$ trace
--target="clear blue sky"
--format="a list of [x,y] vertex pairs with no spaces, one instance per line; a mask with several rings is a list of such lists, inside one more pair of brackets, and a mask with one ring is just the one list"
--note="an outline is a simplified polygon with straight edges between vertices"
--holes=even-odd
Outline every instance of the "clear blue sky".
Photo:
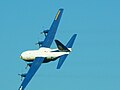
[[[23,51],[33,49],[39,49],[35,44],[38,39],[43,39],[43,36],[39,33],[44,29],[49,28],[52,22],[57,11],[61,7],[65,9],[59,27],[56,38],[60,40],[65,44],[71,36],[75,33],[79,34],[78,35],[77,39],[74,45],[73,51],[66,60],[61,70],[56,70],[57,61],[46,64],[43,64],[25,90],[120,90],[120,0],[1,0],[0,3],[0,64],[0,86],[1,90],[17,90],[21,83],[20,78],[17,74],[19,73],[26,72],[24,68],[27,64],[18,57]],[[56,47],[54,42],[52,47]]]

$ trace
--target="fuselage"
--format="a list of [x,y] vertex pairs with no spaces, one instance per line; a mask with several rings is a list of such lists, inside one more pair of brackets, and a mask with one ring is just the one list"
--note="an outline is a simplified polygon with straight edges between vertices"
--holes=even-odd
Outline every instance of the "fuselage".
[[28,62],[32,61],[37,57],[44,57],[45,59],[43,63],[50,62],[48,61],[53,61],[60,57],[60,56],[71,53],[69,52],[62,52],[57,49],[53,49],[42,47],[38,50],[30,50],[23,52],[20,56],[20,58]]

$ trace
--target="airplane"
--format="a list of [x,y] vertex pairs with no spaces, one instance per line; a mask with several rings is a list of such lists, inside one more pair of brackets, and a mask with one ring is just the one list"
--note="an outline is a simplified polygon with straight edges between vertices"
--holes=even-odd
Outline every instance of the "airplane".
[[21,59],[29,63],[26,63],[28,64],[26,65],[30,67],[27,73],[19,74],[20,76],[24,78],[24,79],[21,84],[18,90],[24,90],[30,81],[37,71],[39,67],[40,67],[42,63],[48,63],[48,62],[57,60],[59,57],[58,66],[57,64],[57,69],[60,69],[64,62],[66,58],[72,50],[73,49],[71,49],[76,38],[77,34],[74,34],[71,38],[66,45],[62,44],[59,40],[55,40],[56,46],[57,44],[57,49],[50,49],[50,47],[52,43],[54,40],[55,35],[62,15],[64,9],[60,8],[57,13],[51,26],[49,30],[43,30],[45,31],[41,32],[45,34],[45,38],[44,41],[39,41],[37,44],[39,45],[39,49],[37,50],[30,50],[23,52],[20,56]]

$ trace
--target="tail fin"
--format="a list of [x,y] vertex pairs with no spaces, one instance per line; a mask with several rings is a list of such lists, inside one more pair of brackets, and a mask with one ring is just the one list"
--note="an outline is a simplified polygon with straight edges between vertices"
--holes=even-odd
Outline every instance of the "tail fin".
[[[66,46],[66,48],[72,48],[74,42],[76,38],[77,34],[74,34],[68,42]],[[67,53],[66,55],[62,55],[59,60],[57,67],[57,69],[60,69],[63,64],[65,60],[68,55]]]
[[59,50],[65,52],[70,52],[70,50],[59,41],[57,40],[55,40],[55,42]]

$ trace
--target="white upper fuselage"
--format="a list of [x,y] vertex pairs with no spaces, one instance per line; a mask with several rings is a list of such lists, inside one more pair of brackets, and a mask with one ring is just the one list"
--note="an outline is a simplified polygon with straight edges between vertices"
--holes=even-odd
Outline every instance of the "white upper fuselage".
[[[59,57],[66,54],[69,54],[70,52],[62,52],[57,49],[53,49],[42,47],[38,50],[32,50],[26,51],[21,54],[20,58],[26,61],[31,61],[35,59],[37,57],[43,57],[49,60],[51,60]],[[69,50],[71,51],[71,49]]]

